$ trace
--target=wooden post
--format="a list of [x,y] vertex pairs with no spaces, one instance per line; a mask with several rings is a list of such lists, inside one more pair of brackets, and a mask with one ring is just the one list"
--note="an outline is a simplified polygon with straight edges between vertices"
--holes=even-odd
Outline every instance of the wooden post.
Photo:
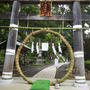
[[2,75],[2,79],[8,80],[12,80],[13,70],[14,59],[16,48],[16,44],[18,32],[18,27],[17,29],[19,21],[18,15],[19,17],[20,5],[19,1],[15,0],[14,2],[13,0],[13,6],[11,15],[10,26],[11,27],[9,31],[8,39],[7,44],[5,58],[4,65]]
[[75,72],[76,70],[75,75],[76,73],[75,78],[75,84],[73,84],[77,87],[88,87],[87,83],[86,85],[85,73],[84,58],[84,52],[83,43],[83,39],[82,30],[76,30],[74,29],[80,28],[78,29],[82,28],[82,21],[81,17],[82,19],[81,12],[80,3],[78,2],[74,2],[73,5],[73,25],[74,31],[73,29],[73,35],[74,49],[75,64]]
[[49,35],[51,35],[50,38],[50,58],[52,61],[52,34]]

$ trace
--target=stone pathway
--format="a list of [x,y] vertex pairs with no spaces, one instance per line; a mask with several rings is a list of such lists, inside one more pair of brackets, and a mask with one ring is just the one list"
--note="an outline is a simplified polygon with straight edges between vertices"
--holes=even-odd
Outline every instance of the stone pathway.
[[[32,85],[29,84],[20,77],[15,77],[17,78],[14,77],[12,82],[10,83],[6,83],[6,81],[3,82],[0,76],[0,90],[30,90],[32,86]],[[60,84],[60,88],[58,90],[86,90],[90,90],[90,81],[87,81],[88,86],[89,84],[89,89],[87,88],[77,88],[72,85],[75,83],[75,80],[66,80],[66,81]],[[50,89],[48,90],[56,90],[58,89],[54,89],[56,88],[54,86],[50,86]]]
[[[47,78],[51,79],[54,79],[56,74],[56,69],[55,65],[53,65],[51,66],[46,68],[42,70],[33,76],[32,78],[44,78],[49,79]],[[68,64],[68,62],[64,63],[59,63],[58,67],[60,67],[65,64]]]

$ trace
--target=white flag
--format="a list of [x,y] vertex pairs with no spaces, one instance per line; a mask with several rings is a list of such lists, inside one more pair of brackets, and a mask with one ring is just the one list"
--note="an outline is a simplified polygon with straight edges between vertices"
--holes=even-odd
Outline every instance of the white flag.
[[33,54],[34,48],[34,42],[32,42],[31,54],[32,52]]
[[60,43],[58,43],[58,48],[60,53],[62,53],[62,51]]
[[52,48],[55,55],[56,55],[56,52],[55,47],[53,42],[52,44]]
[[36,45],[36,49],[38,55],[39,53],[39,45],[37,41]]
[[48,51],[48,43],[42,43],[42,51]]

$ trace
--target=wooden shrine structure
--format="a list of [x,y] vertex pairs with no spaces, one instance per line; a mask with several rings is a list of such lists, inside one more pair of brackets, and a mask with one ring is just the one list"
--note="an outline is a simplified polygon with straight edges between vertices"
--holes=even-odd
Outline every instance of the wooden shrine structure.
[[[90,1],[88,0],[52,0],[53,3],[58,4],[63,4],[61,3],[65,4],[72,3],[75,1],[77,1],[81,3],[88,3],[89,5]],[[17,0],[21,2],[19,3],[28,4],[33,4],[31,3],[35,4],[39,4],[41,2],[39,1],[43,1],[45,0]],[[0,0],[0,3],[11,3],[15,0]],[[50,0],[46,0],[48,1]]]
[[[5,14],[1,14],[0,12],[0,19],[10,19],[10,27],[14,27],[12,28],[10,28],[8,38],[7,46],[6,50],[4,66],[2,75],[2,79],[7,80],[12,80],[13,71],[13,67],[15,54],[16,48],[16,44],[18,32],[19,20],[28,20],[26,19],[31,20],[54,20],[63,21],[61,20],[68,21],[72,21],[73,23],[73,44],[74,50],[75,66],[76,73],[75,76],[75,84],[73,84],[77,87],[88,87],[87,83],[86,82],[85,74],[84,57],[83,39],[82,29],[83,25],[82,27],[82,21],[90,21],[90,15],[87,13],[81,13],[81,6],[79,5],[84,4],[90,5],[88,4],[90,4],[90,0],[52,0],[52,3],[55,4],[72,4],[72,13],[67,13],[64,15],[64,19],[62,16],[58,15],[53,15],[50,17],[40,17],[40,15],[29,15],[29,17],[24,13],[20,13],[20,8],[22,4],[39,4],[40,2],[40,0],[0,0],[0,3],[6,3],[4,4],[8,3],[12,4],[13,2],[12,12],[6,12]],[[80,30],[75,30],[79,28]]]
[[[19,20],[31,20],[29,21],[34,20],[42,20],[42,21],[46,20],[50,20],[63,21],[61,20],[68,21],[73,21],[73,14],[71,13],[65,13],[65,15],[64,16],[60,15],[55,14],[57,15],[52,15],[52,17],[40,17],[40,15],[35,14],[31,15],[33,14],[21,13],[19,15]],[[52,3],[55,4],[73,4],[74,1],[78,1],[82,4],[84,4],[88,5],[90,2],[90,0],[52,0]],[[21,4],[39,4],[40,2],[40,0],[19,0]],[[4,20],[10,19],[11,13],[12,12],[8,12],[4,13],[0,13],[0,19],[6,19]],[[82,13],[82,21],[90,21],[90,15],[87,13]],[[0,0],[0,3],[8,3],[12,4],[14,0]]]
[[[41,21],[47,21],[47,20],[51,21],[55,20],[53,21],[64,21],[62,20],[67,21],[73,21],[73,17],[72,13],[68,12],[70,13],[65,13],[65,15],[64,16],[56,14],[57,15],[52,15],[52,17],[40,17],[40,15],[36,14],[31,15],[30,13],[30,15],[26,13],[20,13],[19,18],[19,20],[25,20],[36,21],[34,20]],[[9,20],[11,15],[11,12],[5,12],[7,13],[2,14],[4,13],[0,13],[0,20]],[[83,13],[82,16],[82,21],[86,21],[89,22],[90,20],[90,15],[87,13]]]

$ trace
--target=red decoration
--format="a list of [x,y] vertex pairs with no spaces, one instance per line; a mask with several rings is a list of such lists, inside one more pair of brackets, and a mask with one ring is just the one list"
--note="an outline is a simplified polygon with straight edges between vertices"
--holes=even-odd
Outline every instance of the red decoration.
[[52,7],[52,2],[50,1],[41,1],[40,4],[40,16],[52,16],[52,11],[51,13]]

